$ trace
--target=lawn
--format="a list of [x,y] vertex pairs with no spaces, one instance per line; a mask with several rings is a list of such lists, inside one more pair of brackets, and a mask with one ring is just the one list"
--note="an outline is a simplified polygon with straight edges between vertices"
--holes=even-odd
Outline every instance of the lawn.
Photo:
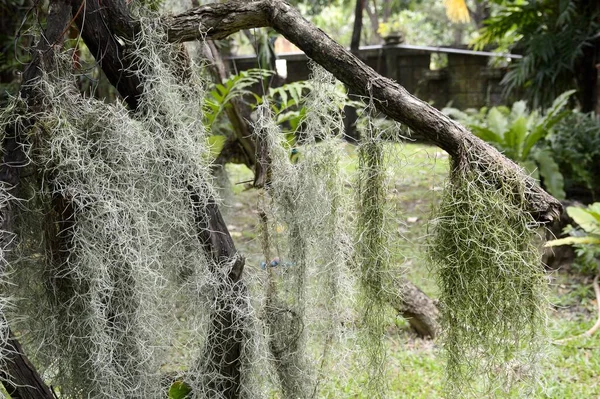
[[[551,343],[541,365],[542,377],[536,396],[542,398],[600,398],[600,334],[587,338],[578,338],[561,342],[556,340],[581,334],[594,324],[596,312],[591,278],[569,275],[565,267],[548,272],[552,304],[549,310],[549,334]],[[434,299],[437,295],[435,277],[429,269],[426,255],[428,227],[434,205],[442,190],[448,169],[448,155],[435,147],[409,143],[394,146],[391,164],[391,202],[396,214],[397,237],[392,258],[398,271],[403,271],[409,279]],[[436,342],[417,338],[409,329],[407,323],[390,309],[386,340],[388,357],[387,372],[391,398],[438,398],[443,396],[444,362]],[[252,174],[246,167],[228,164],[229,188],[223,189],[225,219],[238,248],[246,257],[246,274],[251,277],[260,274],[260,245],[257,235],[257,191],[237,183],[251,180]],[[361,382],[364,378],[360,373],[343,381],[334,381],[323,389],[323,396],[334,398],[361,398]],[[354,148],[348,145],[345,149],[348,155],[344,167],[351,175],[355,168]]]

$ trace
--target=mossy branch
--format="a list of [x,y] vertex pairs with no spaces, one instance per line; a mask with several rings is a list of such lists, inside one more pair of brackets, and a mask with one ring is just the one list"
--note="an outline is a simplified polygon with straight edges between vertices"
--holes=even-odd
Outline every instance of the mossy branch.
[[242,29],[270,26],[278,31],[357,94],[373,98],[376,107],[386,115],[418,132],[451,155],[457,168],[473,170],[486,177],[489,164],[507,175],[516,173],[526,186],[524,193],[526,208],[538,223],[553,222],[559,215],[562,209],[560,202],[545,192],[515,164],[489,145],[472,134],[468,130],[428,104],[415,97],[399,84],[380,75],[319,29],[302,17],[299,11],[287,3],[279,0],[260,0],[255,2],[245,2],[231,1],[226,3],[205,5],[165,19],[169,40],[175,42],[197,40],[206,36],[210,38],[223,38]]
[[[276,0],[259,0],[251,2],[232,1],[201,6],[174,16],[164,17],[162,22],[166,29],[169,41],[178,42],[208,39],[221,39],[241,30],[267,26],[272,27],[283,35],[357,94],[372,98],[376,107],[389,117],[406,125],[449,153],[459,168],[470,168],[485,176],[489,165],[495,165],[508,174],[515,171],[528,188],[524,193],[526,208],[538,223],[548,223],[556,220],[562,210],[561,203],[542,189],[514,163],[464,128],[428,104],[415,97],[399,84],[380,75],[319,29],[303,18],[298,10],[284,1]],[[141,25],[129,16],[124,0],[105,0],[103,9],[95,10],[90,6],[86,8],[84,39],[94,54],[101,56],[103,69],[129,104],[135,107],[139,94],[139,82],[134,74],[124,72],[132,69],[131,60],[123,56],[124,46],[112,39],[113,34],[130,39]],[[112,43],[109,47],[102,47],[101,53],[92,50],[101,48],[98,43],[105,41]]]

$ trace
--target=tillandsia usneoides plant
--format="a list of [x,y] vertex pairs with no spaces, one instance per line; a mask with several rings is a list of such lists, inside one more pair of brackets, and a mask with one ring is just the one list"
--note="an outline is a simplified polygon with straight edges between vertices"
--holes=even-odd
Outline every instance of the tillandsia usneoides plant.
[[[365,387],[367,397],[380,398],[386,397],[387,386],[385,376],[385,364],[386,354],[384,338],[385,328],[385,308],[386,304],[384,288],[390,265],[390,243],[388,219],[388,188],[385,143],[379,136],[379,132],[373,124],[372,116],[368,116],[365,133],[358,148],[358,165],[357,202],[355,258],[359,275],[361,323],[360,339],[368,360],[368,381]],[[371,111],[371,105],[366,111]]]
[[[15,252],[16,236],[14,231],[10,231],[15,227],[10,225],[9,213],[16,208],[15,204],[20,196],[18,193],[14,193],[13,186],[4,182],[0,182],[0,213],[3,217],[0,221],[0,327],[0,369],[6,370],[5,365],[6,356],[8,355],[7,348],[10,348],[7,344],[10,337],[10,330],[6,315],[13,307],[15,299],[10,296],[10,287],[13,283],[10,273],[9,257],[11,252]],[[19,108],[24,105],[20,99],[14,99],[7,103],[5,107],[0,112],[0,132],[7,132],[15,126],[21,123],[19,115]],[[29,146],[23,146],[24,151],[29,157]]]
[[504,397],[508,395],[531,396],[536,388],[536,378],[544,341],[546,297],[546,283],[538,247],[539,238],[534,220],[525,210],[524,195],[524,183],[517,177],[495,172],[492,167],[482,167],[476,171],[454,167],[437,211],[433,237],[430,248],[441,291],[440,303],[444,329],[442,342],[447,363],[447,393],[449,397]]
[[[263,240],[270,239],[263,243],[265,260],[263,266],[268,272],[266,307],[266,316],[269,335],[269,346],[284,398],[308,397],[312,375],[307,367],[304,324],[307,240],[304,220],[299,219],[304,209],[301,195],[298,170],[290,160],[290,150],[284,146],[283,136],[273,118],[268,103],[264,102],[257,109],[258,118],[254,129],[265,144],[270,161],[269,168],[270,181],[266,183],[269,201],[262,214]],[[277,255],[269,260],[271,255]]]
[[[177,48],[167,44],[162,27],[142,22],[139,36],[130,44],[132,55],[138,60],[137,71],[144,86],[138,110],[133,114],[118,103],[110,104],[80,95],[69,73],[43,77],[34,84],[44,111],[34,115],[35,124],[27,133],[30,142],[36,144],[30,159],[45,171],[33,188],[20,218],[18,246],[11,267],[14,283],[11,288],[20,299],[14,309],[16,328],[29,332],[24,340],[27,348],[35,348],[35,358],[64,398],[164,398],[172,378],[161,372],[166,358],[172,360],[173,371],[190,385],[198,398],[207,393],[205,381],[219,379],[212,368],[204,367],[211,355],[202,345],[213,333],[208,318],[217,304],[227,300],[244,310],[243,290],[224,287],[226,267],[219,268],[207,260],[202,243],[198,239],[198,217],[195,213],[215,197],[210,182],[210,149],[199,112],[204,94],[202,83],[191,68],[184,83],[171,63]],[[238,317],[233,323],[244,323],[245,317]],[[247,326],[234,324],[233,329],[241,330]]]
[[342,215],[345,205],[341,198],[343,190],[339,162],[341,123],[339,93],[331,76],[320,68],[313,67],[312,90],[306,99],[307,114],[303,122],[305,127],[297,144],[292,148],[269,116],[268,104],[261,105],[256,130],[268,149],[270,181],[267,186],[268,201],[261,215],[263,230],[263,249],[268,276],[267,291],[267,309],[270,327],[271,351],[274,356],[284,397],[317,397],[330,354],[330,349],[344,313],[335,310],[342,306],[339,296],[339,282],[347,268],[349,242]]
[[316,382],[312,395],[319,398],[319,388],[333,378],[344,379],[349,369],[344,366],[350,350],[341,346],[344,336],[343,325],[353,319],[354,315],[349,310],[354,308],[354,277],[349,267],[352,250],[350,213],[351,203],[347,199],[345,184],[347,177],[341,164],[344,148],[342,143],[343,125],[342,109],[346,101],[346,95],[331,74],[316,64],[311,64],[311,78],[309,84],[312,89],[305,100],[306,115],[303,121],[304,129],[301,142],[302,159],[298,164],[306,178],[305,185],[315,200],[312,205],[314,218],[309,239],[310,256],[312,260],[309,264],[308,290],[306,319],[310,329],[309,347],[321,349],[313,353]]

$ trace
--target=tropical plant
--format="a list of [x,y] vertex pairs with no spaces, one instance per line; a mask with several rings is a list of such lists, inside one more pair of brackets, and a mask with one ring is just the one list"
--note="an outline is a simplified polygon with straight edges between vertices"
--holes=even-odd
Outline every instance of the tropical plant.
[[579,101],[584,111],[592,111],[595,98],[595,91],[596,74],[594,57],[598,47],[598,2],[578,0],[519,1],[509,0],[493,0],[500,8],[485,24],[474,44],[476,48],[492,45],[498,45],[502,51],[511,50],[524,54],[523,58],[511,64],[508,72],[502,81],[507,93],[522,92],[530,103],[535,107],[547,107],[558,94],[569,89],[577,88]]
[[587,208],[573,207],[574,206],[567,207],[567,213],[575,222],[580,227],[576,228],[568,225],[567,231],[571,235],[568,237],[549,241],[545,246],[576,245],[596,245],[600,246],[600,202],[590,204]]
[[600,203],[597,202],[590,205],[586,208],[574,207],[567,207],[567,214],[577,223],[578,227],[574,228],[569,225],[566,230],[570,235],[569,237],[548,241],[545,246],[550,247],[564,245],[573,245],[577,256],[576,261],[579,267],[584,266],[579,270],[585,273],[595,275],[592,283],[596,296],[596,305],[598,316],[596,322],[590,329],[579,335],[564,339],[562,341],[583,337],[589,337],[600,330],[600,220]]
[[227,136],[223,131],[232,129],[230,120],[222,115],[226,108],[232,106],[233,99],[241,99],[247,102],[248,106],[254,110],[259,105],[266,101],[269,105],[276,121],[283,128],[291,147],[295,142],[295,133],[307,111],[302,103],[305,94],[311,90],[311,84],[307,81],[294,82],[275,88],[269,88],[264,96],[260,96],[250,89],[260,84],[273,75],[273,71],[262,69],[250,69],[233,75],[221,83],[215,84],[207,94],[204,101],[204,124],[212,133],[208,140],[211,147],[211,155],[216,159],[225,145]]
[[[250,69],[233,75],[221,84],[214,84],[212,89],[208,93],[204,103],[204,115],[205,125],[210,128],[213,133],[211,144],[213,144],[213,152],[221,149],[225,141],[220,134],[221,129],[230,129],[228,118],[221,118],[225,109],[231,106],[232,99],[244,99],[249,107],[254,110],[260,105],[266,102],[276,122],[287,137],[287,141],[292,145],[296,142],[296,135],[301,135],[301,124],[305,117],[307,111],[304,101],[307,94],[313,89],[311,81],[298,81],[289,83],[279,87],[269,87],[264,95],[259,95],[250,89],[255,87],[266,79],[273,75],[272,71],[261,69]],[[336,85],[335,100],[333,106],[341,110],[348,104],[358,108],[362,108],[362,102],[348,100],[345,90],[341,85]]]
[[599,270],[600,248],[600,203],[597,202],[590,205],[586,208],[571,206],[566,209],[567,213],[579,227],[573,227],[571,224],[566,227],[564,232],[570,235],[568,237],[552,240],[546,243],[546,247],[551,247],[565,245],[573,245],[576,257],[573,264],[579,273],[591,275],[597,274]]
[[587,113],[574,112],[558,123],[549,138],[549,142],[553,155],[565,179],[565,190],[569,195],[582,201],[597,200],[600,193],[600,174],[597,173],[597,169],[600,164],[600,119],[593,113]]
[[313,89],[312,85],[310,81],[299,81],[286,84],[280,87],[273,88],[269,88],[267,95],[263,96],[254,95],[256,102],[252,107],[255,107],[267,101],[274,115],[275,121],[289,133],[295,132],[298,128],[307,111],[304,105],[305,95]]
[[224,110],[231,105],[231,100],[235,98],[240,98],[246,95],[252,95],[251,87],[274,74],[272,71],[263,69],[250,69],[233,75],[221,84],[214,84],[213,88],[208,92],[204,102],[204,113],[205,123],[208,127],[212,127],[216,122]]
[[525,101],[518,101],[513,104],[511,109],[504,106],[493,107],[489,110],[485,107],[478,111],[469,111],[463,112],[453,108],[445,108],[443,111],[450,116],[463,122],[479,137],[493,145],[507,156],[523,167],[536,179],[542,179],[545,187],[551,194],[560,199],[565,198],[563,177],[549,147],[544,142],[554,126],[572,112],[564,109],[574,90],[563,93],[555,99],[552,105],[545,113],[535,110],[530,112]]

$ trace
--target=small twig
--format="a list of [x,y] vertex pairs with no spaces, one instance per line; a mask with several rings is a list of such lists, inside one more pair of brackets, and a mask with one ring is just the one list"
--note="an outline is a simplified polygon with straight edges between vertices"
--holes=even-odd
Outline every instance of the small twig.
[[574,339],[586,337],[586,338],[590,337],[600,329],[600,284],[599,286],[600,272],[595,277],[593,281],[593,287],[595,292],[596,298],[596,303],[598,315],[596,323],[590,329],[583,333],[578,335],[558,340],[553,342],[558,344],[569,341]]

